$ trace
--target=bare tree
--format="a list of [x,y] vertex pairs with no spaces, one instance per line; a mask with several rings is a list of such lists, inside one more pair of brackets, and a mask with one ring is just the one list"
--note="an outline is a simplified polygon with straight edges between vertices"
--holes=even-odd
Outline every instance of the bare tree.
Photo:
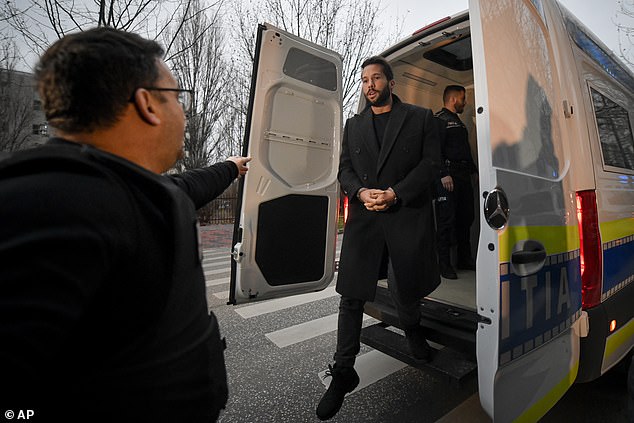
[[183,22],[171,48],[173,53],[165,57],[182,86],[194,90],[193,106],[188,118],[188,135],[185,141],[186,156],[180,164],[187,169],[205,166],[225,155],[233,148],[228,144],[226,130],[232,130],[235,125],[235,114],[230,106],[232,87],[230,83],[231,63],[225,59],[225,39],[221,21],[222,1],[208,5],[202,0],[191,0],[191,7],[177,20]]
[[634,69],[634,0],[618,0],[617,3],[616,25],[618,34],[619,50],[620,56],[629,67]]
[[13,41],[8,39],[0,42],[0,152],[8,152],[26,148],[32,139],[32,124],[34,120],[33,104],[34,100],[33,80],[29,74],[16,71],[15,66],[17,54],[17,49]]
[[348,116],[354,112],[358,98],[360,78],[360,66],[364,59],[374,54],[378,54],[386,46],[392,43],[401,32],[402,22],[395,22],[395,30],[388,36],[376,36],[383,33],[378,26],[381,8],[380,0],[259,0],[246,5],[239,3],[236,8],[236,21],[233,26],[237,29],[237,46],[243,57],[253,60],[256,24],[266,20],[279,28],[337,52],[343,56],[343,85],[342,89],[344,114]]
[[[23,57],[28,55],[37,57],[54,40],[74,31],[83,30],[96,26],[108,26],[142,34],[147,37],[155,39],[162,38],[169,27],[174,38],[183,22],[173,22],[172,16],[185,16],[187,13],[179,13],[189,9],[191,0],[24,0],[7,0],[0,3],[0,21],[17,35],[29,51],[24,53]],[[173,40],[166,44],[171,45]]]

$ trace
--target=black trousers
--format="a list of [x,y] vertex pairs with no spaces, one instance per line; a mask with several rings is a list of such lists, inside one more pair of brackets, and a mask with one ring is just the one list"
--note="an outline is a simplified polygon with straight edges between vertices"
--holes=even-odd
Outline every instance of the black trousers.
[[[353,367],[356,356],[360,350],[360,336],[362,327],[363,315],[365,300],[361,300],[342,296],[340,302],[338,318],[337,346],[334,358],[336,367]],[[401,325],[405,329],[415,328],[419,326],[420,318],[420,298],[414,298],[405,300],[400,298],[398,294],[398,283],[395,278],[391,263],[388,263],[388,287],[395,304]]]
[[471,258],[470,228],[474,220],[474,205],[473,188],[470,171],[458,171],[451,173],[454,184],[454,189],[451,193],[443,187],[439,179],[435,182],[437,195],[436,202],[437,245],[439,261],[450,265],[450,250],[452,246],[458,244],[458,261]]

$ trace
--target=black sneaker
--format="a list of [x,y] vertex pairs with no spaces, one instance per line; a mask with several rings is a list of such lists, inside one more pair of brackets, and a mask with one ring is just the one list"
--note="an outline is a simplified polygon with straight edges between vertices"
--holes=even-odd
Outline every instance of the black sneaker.
[[404,330],[409,347],[413,357],[418,363],[425,363],[431,361],[433,357],[434,350],[428,343],[425,337],[423,328],[419,326],[419,327]]
[[353,391],[358,385],[360,380],[358,375],[353,367],[333,367],[329,365],[329,369],[326,373],[326,376],[332,376],[332,380],[329,387],[326,392],[322,397],[316,409],[316,414],[320,420],[327,420],[335,416],[342,406],[344,398],[346,394]]
[[448,279],[454,279],[452,280],[458,279],[457,274],[453,267],[449,264],[441,262],[439,263],[440,267],[440,273],[443,278]]

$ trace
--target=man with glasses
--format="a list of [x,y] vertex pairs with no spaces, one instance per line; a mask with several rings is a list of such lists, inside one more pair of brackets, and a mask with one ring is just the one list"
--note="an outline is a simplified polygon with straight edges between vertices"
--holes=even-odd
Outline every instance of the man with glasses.
[[214,314],[208,311],[195,211],[224,191],[235,178],[246,173],[248,158],[231,156],[227,161],[174,176],[162,175],[182,156],[186,109],[190,106],[190,92],[181,88],[161,58],[164,50],[155,42],[116,29],[98,28],[62,37],[43,54],[36,68],[36,81],[49,126],[55,129],[55,137],[41,148],[16,153],[0,163],[0,330],[0,370],[4,387],[0,402],[4,409],[29,409],[42,421],[215,421],[228,398],[222,343]]

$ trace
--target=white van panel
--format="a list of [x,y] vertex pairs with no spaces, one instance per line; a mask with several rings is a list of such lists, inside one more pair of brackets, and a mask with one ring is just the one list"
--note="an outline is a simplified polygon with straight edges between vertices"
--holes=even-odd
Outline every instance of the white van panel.
[[337,207],[339,199],[337,176],[342,128],[341,84],[341,57],[335,53],[267,24],[259,27],[250,103],[251,114],[247,125],[248,136],[245,140],[246,155],[251,156],[250,168],[241,185],[240,214],[234,233],[232,270],[229,301],[234,304],[273,298],[324,289],[333,280],[335,269],[335,245],[337,233]]
[[[574,381],[579,361],[579,334],[575,328],[581,314],[581,297],[579,263],[579,245],[575,198],[570,179],[571,159],[567,143],[558,68],[549,28],[544,20],[553,4],[523,0],[472,0],[470,4],[471,31],[473,43],[477,130],[481,190],[489,192],[496,188],[506,193],[510,209],[507,226],[497,231],[489,227],[483,214],[478,253],[477,280],[477,305],[479,315],[491,319],[491,324],[482,323],[477,328],[477,351],[480,400],[485,410],[497,421],[521,420],[534,421],[543,415],[565,392]],[[525,254],[542,250],[546,259],[527,262]]]

